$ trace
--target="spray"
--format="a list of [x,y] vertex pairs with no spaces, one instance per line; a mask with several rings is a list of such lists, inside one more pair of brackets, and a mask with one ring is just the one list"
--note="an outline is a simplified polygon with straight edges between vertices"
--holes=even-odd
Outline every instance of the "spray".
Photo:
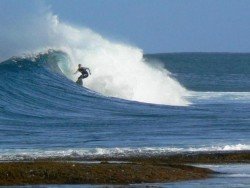
[[[87,28],[81,28],[61,22],[58,17],[45,8],[42,11],[33,11],[27,15],[20,16],[15,25],[2,23],[0,24],[7,26],[3,29],[0,29],[2,44],[5,44],[0,49],[9,49],[0,55],[1,58],[7,55],[20,55],[24,53],[34,53],[45,52],[49,49],[60,50],[66,53],[69,57],[69,61],[59,65],[64,75],[75,82],[78,76],[73,74],[76,70],[79,63],[91,69],[92,75],[84,80],[84,86],[95,91],[107,96],[115,97],[130,100],[149,103],[186,106],[190,103],[184,98],[189,92],[172,78],[166,70],[162,68],[150,66],[150,62],[146,62],[143,56],[143,51],[136,47],[130,45],[112,41],[107,39],[93,31]],[[31,13],[36,12],[36,14]]]

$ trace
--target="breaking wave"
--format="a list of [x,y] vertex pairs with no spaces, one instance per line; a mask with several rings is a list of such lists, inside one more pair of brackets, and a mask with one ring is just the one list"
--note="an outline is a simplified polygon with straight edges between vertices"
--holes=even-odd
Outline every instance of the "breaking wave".
[[28,15],[19,15],[19,22],[17,21],[16,25],[11,24],[6,21],[12,19],[0,20],[5,27],[0,29],[1,37],[3,39],[1,49],[4,49],[0,53],[0,59],[8,58],[12,56],[16,56],[26,58],[30,57],[36,60],[37,55],[42,59],[41,54],[50,54],[49,58],[56,56],[52,52],[63,52],[68,58],[63,58],[57,57],[61,62],[57,62],[55,58],[49,61],[55,60],[54,64],[58,64],[61,71],[65,76],[75,82],[78,76],[73,74],[76,70],[79,63],[91,69],[92,74],[89,78],[84,80],[84,86],[103,95],[141,102],[172,105],[184,106],[190,104],[184,97],[189,94],[186,89],[174,79],[170,75],[168,71],[160,66],[153,66],[143,58],[143,51],[136,47],[120,42],[113,41],[105,38],[99,34],[87,28],[82,28],[74,26],[61,22],[57,16],[52,13],[49,9],[44,9],[35,14],[32,10]]

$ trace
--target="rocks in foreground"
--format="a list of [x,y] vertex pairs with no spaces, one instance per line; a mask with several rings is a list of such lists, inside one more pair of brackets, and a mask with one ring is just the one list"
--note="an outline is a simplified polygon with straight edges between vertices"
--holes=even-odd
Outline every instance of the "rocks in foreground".
[[35,184],[124,184],[139,183],[162,182],[207,178],[213,171],[204,168],[200,168],[184,165],[155,164],[135,163],[112,163],[104,162],[96,164],[85,164],[70,162],[40,161],[36,162],[14,162],[0,163],[0,185],[12,185]]
[[[0,185],[12,185],[35,184],[121,184],[167,182],[172,181],[189,180],[206,178],[215,173],[209,169],[201,168],[185,165],[185,163],[208,163],[212,164],[235,163],[250,163],[250,151],[234,151],[230,152],[220,152],[186,153],[174,155],[158,156],[148,156],[109,157],[87,159],[81,158],[57,158],[39,159],[35,161],[5,162],[0,164]],[[105,161],[107,162],[93,163],[81,163],[84,160]],[[118,163],[110,163],[106,161],[116,160]],[[128,161],[125,163],[122,161]]]

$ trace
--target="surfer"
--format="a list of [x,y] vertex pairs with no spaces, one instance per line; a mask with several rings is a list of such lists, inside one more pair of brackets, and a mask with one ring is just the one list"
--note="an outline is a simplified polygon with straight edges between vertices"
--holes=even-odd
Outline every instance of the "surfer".
[[[91,75],[90,69],[85,67],[82,67],[81,63],[80,65],[79,63],[77,71],[73,74],[77,74],[75,73],[80,72],[82,75],[78,78],[79,79],[75,82],[82,85],[82,79],[87,78],[89,75],[90,74]],[[89,70],[89,73],[88,72]]]

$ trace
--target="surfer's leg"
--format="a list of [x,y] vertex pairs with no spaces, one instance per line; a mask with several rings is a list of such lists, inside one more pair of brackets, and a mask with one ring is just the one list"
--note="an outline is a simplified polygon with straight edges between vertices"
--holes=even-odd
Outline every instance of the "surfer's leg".
[[84,74],[80,76],[76,82],[77,83],[81,85],[83,84],[83,80],[82,82],[83,79],[88,77],[88,74]]
[[83,79],[81,75],[77,80],[76,83],[80,85],[82,85],[83,84],[82,79]]
[[83,76],[82,74],[80,77],[79,76],[76,82],[78,83],[82,82]]

